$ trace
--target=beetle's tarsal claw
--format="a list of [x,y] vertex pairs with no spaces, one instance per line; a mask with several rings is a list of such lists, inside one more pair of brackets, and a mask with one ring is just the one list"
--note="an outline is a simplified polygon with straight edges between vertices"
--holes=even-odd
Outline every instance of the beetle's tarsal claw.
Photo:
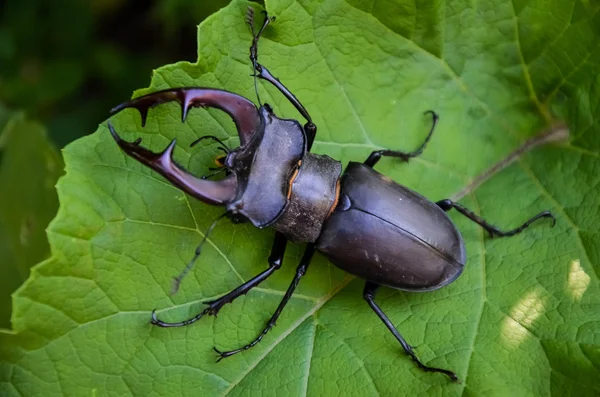
[[423,115],[431,114],[432,118],[437,119],[439,118],[439,115],[434,111],[430,109],[423,112]]
[[221,361],[222,359],[227,357],[226,355],[215,347],[213,347],[213,349],[219,356],[216,361],[217,363]]
[[556,225],[557,221],[557,220],[553,214],[549,211],[544,211],[542,216],[545,217],[550,218],[552,221],[551,227],[553,227]]
[[159,322],[156,315],[156,309],[153,309],[151,313],[151,319],[150,323],[154,325],[157,325]]

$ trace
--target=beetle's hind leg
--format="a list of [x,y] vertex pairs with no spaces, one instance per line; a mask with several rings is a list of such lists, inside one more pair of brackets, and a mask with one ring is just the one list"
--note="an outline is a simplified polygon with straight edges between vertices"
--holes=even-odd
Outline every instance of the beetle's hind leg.
[[[256,94],[258,99],[258,91],[256,85],[256,77],[260,78],[268,82],[276,87],[292,104],[307,121],[304,128],[308,140],[307,145],[309,151],[316,136],[317,128],[307,110],[295,96],[281,81],[271,74],[269,70],[258,62],[258,42],[262,34],[270,22],[274,21],[276,17],[269,17],[265,10],[264,14],[265,18],[261,27],[255,33],[254,20],[254,9],[249,7],[246,20],[249,25],[253,35],[252,45],[250,47],[250,59],[254,68],[255,86]],[[260,102],[260,98],[257,100]]]
[[160,320],[156,317],[155,311],[152,312],[151,324],[161,327],[177,327],[189,325],[199,320],[205,315],[212,315],[216,316],[220,310],[224,305],[232,302],[237,298],[245,294],[265,280],[281,267],[285,251],[287,240],[282,234],[276,233],[271,252],[268,260],[269,264],[269,268],[259,274],[250,280],[220,298],[210,301],[202,302],[208,306],[204,310],[195,316],[181,322],[177,322],[171,323]]
[[315,250],[314,244],[308,244],[306,248],[300,263],[297,268],[296,273],[281,302],[263,330],[252,342],[240,348],[229,351],[221,351],[214,347],[214,349],[219,355],[218,361],[249,349],[258,344],[267,333],[271,329],[274,327],[280,315],[292,296],[300,280],[305,274],[314,254]]
[[437,372],[445,374],[453,381],[458,381],[458,377],[454,372],[444,369],[434,367],[430,367],[423,364],[416,355],[412,348],[406,341],[392,323],[386,315],[374,300],[376,293],[380,286],[377,284],[367,281],[363,292],[363,296],[371,308],[383,322],[389,330],[399,342],[404,350],[422,370],[430,372]]
[[454,208],[460,213],[479,225],[488,232],[491,238],[496,237],[506,237],[518,234],[528,227],[537,220],[543,218],[548,218],[552,219],[552,226],[556,225],[556,219],[550,211],[543,211],[528,220],[520,226],[514,229],[508,231],[504,231],[493,225],[492,225],[465,207],[448,199],[444,199],[435,203],[446,212]]
[[364,163],[372,168],[381,158],[385,156],[392,157],[396,157],[401,159],[407,162],[411,158],[421,155],[427,144],[430,140],[437,124],[439,117],[434,111],[428,110],[423,114],[431,114],[432,118],[432,125],[428,134],[426,138],[419,148],[412,152],[406,152],[391,150],[381,150],[373,151]]

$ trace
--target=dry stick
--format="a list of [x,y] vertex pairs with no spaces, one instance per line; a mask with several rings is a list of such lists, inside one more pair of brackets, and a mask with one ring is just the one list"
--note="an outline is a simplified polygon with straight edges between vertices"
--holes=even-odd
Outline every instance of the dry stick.
[[464,189],[460,191],[451,198],[452,201],[457,201],[469,194],[485,182],[492,176],[505,168],[520,158],[524,154],[530,151],[536,147],[547,143],[567,140],[569,136],[569,131],[566,125],[562,124],[557,124],[540,134],[526,141],[520,146],[506,157],[491,167],[471,181]]

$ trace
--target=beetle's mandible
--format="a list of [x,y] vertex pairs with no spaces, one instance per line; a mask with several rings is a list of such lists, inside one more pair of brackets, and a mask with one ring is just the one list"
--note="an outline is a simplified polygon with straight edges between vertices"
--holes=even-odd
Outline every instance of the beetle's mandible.
[[[248,19],[253,35],[250,56],[255,76],[273,84],[295,107],[306,120],[303,127],[298,121],[278,118],[267,104],[257,107],[248,99],[227,91],[212,88],[188,87],[160,91],[125,102],[112,110],[113,114],[129,107],[139,110],[144,126],[149,108],[168,101],[181,103],[183,122],[191,107],[215,107],[231,115],[239,134],[240,147],[232,150],[223,145],[226,155],[217,162],[227,174],[221,181],[195,177],[172,160],[175,140],[161,153],[151,152],[140,145],[141,139],[131,142],[123,140],[109,122],[110,133],[125,153],[161,174],[170,182],[192,196],[208,204],[225,206],[227,215],[235,221],[248,221],[258,228],[270,226],[277,230],[266,270],[222,297],[206,303],[207,307],[193,318],[177,323],[162,322],[152,312],[152,324],[162,327],[188,326],[206,315],[216,315],[224,305],[231,302],[268,278],[281,266],[287,241],[308,243],[292,281],[280,304],[262,332],[249,344],[231,351],[217,351],[221,359],[248,349],[257,344],[274,325],[308,267],[316,250],[321,252],[340,268],[365,280],[363,298],[395,337],[405,351],[422,370],[444,373],[455,381],[459,379],[453,371],[424,365],[375,301],[375,295],[381,285],[405,291],[429,291],[441,288],[455,280],[462,272],[466,259],[463,239],[445,212],[453,208],[488,231],[491,237],[513,236],[526,228],[535,220],[546,217],[556,221],[549,211],[541,212],[516,229],[503,231],[490,224],[459,204],[447,199],[433,202],[372,169],[382,156],[397,157],[404,161],[421,154],[433,133],[438,117],[433,111],[426,111],[432,118],[432,126],[422,145],[415,151],[378,150],[371,153],[363,163],[351,162],[343,172],[341,163],[327,156],[310,153],[317,129],[308,112],[297,98],[258,61],[257,43],[263,31],[274,18],[267,17],[256,33],[253,22],[254,11],[249,11]],[[200,137],[219,141],[216,137]]]

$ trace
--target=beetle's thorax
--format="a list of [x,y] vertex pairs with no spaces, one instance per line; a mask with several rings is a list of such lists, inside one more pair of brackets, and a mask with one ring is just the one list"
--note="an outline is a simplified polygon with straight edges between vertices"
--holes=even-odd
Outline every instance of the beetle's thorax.
[[244,216],[255,226],[260,228],[272,226],[292,241],[314,242],[317,238],[324,222],[337,200],[341,170],[341,163],[327,156],[317,155],[307,152],[307,140],[304,131],[298,121],[277,118],[268,107],[264,106],[260,108],[262,126],[247,143],[229,154],[226,160],[226,166],[236,175],[238,182],[238,193],[235,199],[227,204],[228,211]]
[[337,204],[340,187],[339,178],[342,170],[341,163],[327,156],[310,153],[306,153],[297,174],[290,183],[289,202],[281,216],[274,222],[273,227],[284,234],[290,241],[305,242],[315,242],[320,235],[323,224]]

